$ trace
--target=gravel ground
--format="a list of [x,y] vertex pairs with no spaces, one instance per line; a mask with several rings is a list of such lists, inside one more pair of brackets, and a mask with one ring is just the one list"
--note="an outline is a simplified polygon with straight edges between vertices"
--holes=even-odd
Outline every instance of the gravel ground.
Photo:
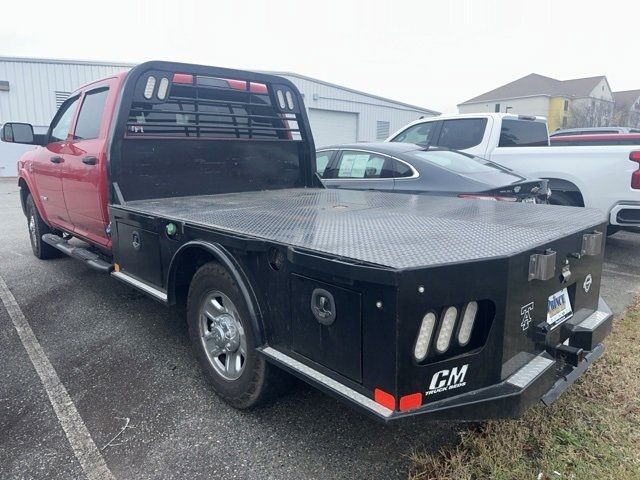
[[[129,421],[129,427],[101,453],[114,476],[119,479],[240,478],[244,479],[297,478],[406,478],[409,462],[408,456],[413,450],[430,451],[455,440],[455,424],[418,421],[389,426],[377,424],[316,390],[300,384],[278,402],[251,412],[237,412],[219,400],[211,391],[192,356],[182,312],[166,308],[105,275],[101,275],[68,258],[41,262],[32,256],[15,179],[0,179],[0,273],[18,302],[45,353],[73,401],[98,449],[102,449]],[[3,367],[0,373],[0,478],[85,478],[42,385],[4,308],[0,305],[0,349]],[[621,232],[608,239],[603,295],[613,309],[618,313],[630,302],[640,286],[640,234]]]

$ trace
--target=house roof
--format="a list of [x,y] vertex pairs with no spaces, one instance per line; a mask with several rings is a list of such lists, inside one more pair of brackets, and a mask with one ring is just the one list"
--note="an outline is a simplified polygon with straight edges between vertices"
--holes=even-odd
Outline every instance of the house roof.
[[597,76],[584,78],[565,80],[563,81],[533,73],[526,76],[470,99],[460,104],[474,103],[491,100],[497,100],[540,95],[552,96],[583,97],[589,96],[592,91],[601,80],[607,78],[604,76]]
[[630,108],[636,103],[640,97],[640,90],[628,90],[624,91],[612,92],[617,107]]

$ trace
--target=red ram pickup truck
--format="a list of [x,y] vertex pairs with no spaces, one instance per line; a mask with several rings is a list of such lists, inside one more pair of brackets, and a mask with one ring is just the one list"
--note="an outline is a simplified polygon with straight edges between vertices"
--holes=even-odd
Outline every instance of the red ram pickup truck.
[[42,259],[64,253],[139,290],[163,304],[185,303],[189,333],[199,362],[218,395],[238,409],[257,405],[284,384],[285,370],[383,422],[419,414],[435,419],[474,420],[517,416],[538,400],[550,404],[603,353],[602,341],[611,328],[611,312],[599,295],[607,220],[596,210],[363,191],[325,190],[317,175],[314,144],[301,94],[290,81],[279,77],[237,70],[164,62],[147,62],[121,74],[80,87],[59,108],[46,135],[36,137],[30,124],[6,123],[1,130],[3,141],[39,145],[19,160],[19,185],[34,255]]

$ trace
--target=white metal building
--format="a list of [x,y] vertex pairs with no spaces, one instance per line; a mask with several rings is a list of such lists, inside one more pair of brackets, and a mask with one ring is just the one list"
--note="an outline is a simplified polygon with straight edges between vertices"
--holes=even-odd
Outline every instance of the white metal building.
[[288,79],[297,86],[303,96],[311,125],[316,147],[342,143],[368,142],[385,139],[393,132],[412,121],[421,117],[439,115],[439,112],[391,100],[294,73],[286,72],[268,72]]
[[[305,101],[315,142],[317,147],[341,143],[383,140],[392,132],[420,117],[438,115],[439,112],[395,101],[297,74],[286,72],[268,72],[288,78],[300,89]],[[7,121],[32,123],[36,133],[44,133],[57,108],[71,92],[82,84],[129,69],[133,65],[122,63],[0,57],[0,125]],[[22,152],[33,147],[0,143],[0,176],[12,176],[16,174],[16,161]]]

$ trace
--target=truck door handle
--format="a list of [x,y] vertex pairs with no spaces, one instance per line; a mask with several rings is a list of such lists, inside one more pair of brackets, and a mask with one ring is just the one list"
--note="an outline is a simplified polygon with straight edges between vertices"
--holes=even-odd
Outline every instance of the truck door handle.
[[62,163],[63,160],[61,156],[53,156],[51,157],[50,158],[50,162],[57,164]]
[[97,161],[97,158],[94,156],[85,156],[82,160],[83,163],[87,165],[96,165]]

